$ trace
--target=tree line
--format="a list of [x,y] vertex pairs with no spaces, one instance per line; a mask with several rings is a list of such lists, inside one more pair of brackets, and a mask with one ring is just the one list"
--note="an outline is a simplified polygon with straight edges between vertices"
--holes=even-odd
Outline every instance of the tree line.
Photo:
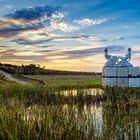
[[45,65],[44,67],[40,67],[40,65],[33,64],[25,65],[21,65],[21,66],[9,64],[4,64],[0,63],[0,69],[9,73],[14,74],[22,74],[27,75],[31,74],[29,75],[41,74],[45,74]]
[[69,71],[64,71],[56,70],[48,69],[44,66],[42,67],[38,64],[21,65],[5,64],[4,64],[0,63],[0,69],[9,73],[14,74],[32,75],[41,75],[45,74],[52,75],[99,75],[102,73],[89,72],[85,72]]

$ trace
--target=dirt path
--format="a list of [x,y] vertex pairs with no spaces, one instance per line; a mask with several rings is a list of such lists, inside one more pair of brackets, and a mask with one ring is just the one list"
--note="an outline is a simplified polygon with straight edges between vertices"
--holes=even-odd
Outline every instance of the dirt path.
[[27,84],[31,84],[29,83],[15,78],[10,74],[1,70],[0,69],[0,73],[4,75],[5,77],[11,81],[13,81],[23,85]]

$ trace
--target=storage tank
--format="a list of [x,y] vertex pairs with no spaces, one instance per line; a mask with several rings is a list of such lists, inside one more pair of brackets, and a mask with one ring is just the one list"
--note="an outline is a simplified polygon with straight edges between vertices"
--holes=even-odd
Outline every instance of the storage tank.
[[102,85],[104,86],[108,86],[113,87],[111,86],[126,87],[140,87],[140,68],[138,67],[133,67],[133,65],[129,62],[131,58],[131,50],[132,49],[128,48],[128,53],[124,56],[126,57],[118,56],[113,56],[108,54],[108,50],[106,48],[105,51],[105,58],[108,60],[103,68],[102,75]]
[[116,86],[117,82],[116,78],[102,78],[102,84],[104,87],[107,86],[113,87]]
[[129,87],[140,87],[140,78],[129,78]]
[[140,75],[140,68],[138,67],[132,67],[134,68],[129,68],[129,77],[139,77]]
[[128,78],[129,70],[129,68],[127,67],[116,67],[117,72],[115,73],[117,73],[117,77]]
[[103,72],[102,77],[103,75],[102,81],[102,85],[105,86],[111,86],[111,87],[116,85],[116,78],[117,74],[116,71],[116,67],[105,67],[103,68]]

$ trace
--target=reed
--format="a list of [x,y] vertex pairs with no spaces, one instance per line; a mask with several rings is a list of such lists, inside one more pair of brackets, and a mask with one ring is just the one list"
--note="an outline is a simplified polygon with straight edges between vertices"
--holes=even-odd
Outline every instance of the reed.
[[96,89],[84,89],[80,87],[76,89],[71,88],[67,85],[65,91],[64,88],[60,89],[56,89],[52,87],[48,86],[38,85],[40,86],[32,85],[19,85],[14,83],[12,84],[0,84],[0,139],[11,140],[16,139],[39,140],[46,140],[50,139],[59,140],[71,139],[76,140],[90,140],[100,139],[98,140],[107,139],[140,139],[140,105],[139,107],[140,99],[140,89],[122,88],[114,87],[116,88]]

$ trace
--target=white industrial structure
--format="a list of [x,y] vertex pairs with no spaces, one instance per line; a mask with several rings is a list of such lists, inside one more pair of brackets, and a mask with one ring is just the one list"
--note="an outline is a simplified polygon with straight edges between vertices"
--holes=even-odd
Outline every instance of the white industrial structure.
[[114,87],[112,86],[125,87],[140,87],[140,68],[138,67],[133,67],[133,65],[129,62],[131,58],[131,48],[128,48],[128,52],[125,57],[119,56],[113,56],[108,54],[108,50],[106,48],[105,50],[105,58],[108,60],[103,68],[102,75],[102,85],[105,86]]

